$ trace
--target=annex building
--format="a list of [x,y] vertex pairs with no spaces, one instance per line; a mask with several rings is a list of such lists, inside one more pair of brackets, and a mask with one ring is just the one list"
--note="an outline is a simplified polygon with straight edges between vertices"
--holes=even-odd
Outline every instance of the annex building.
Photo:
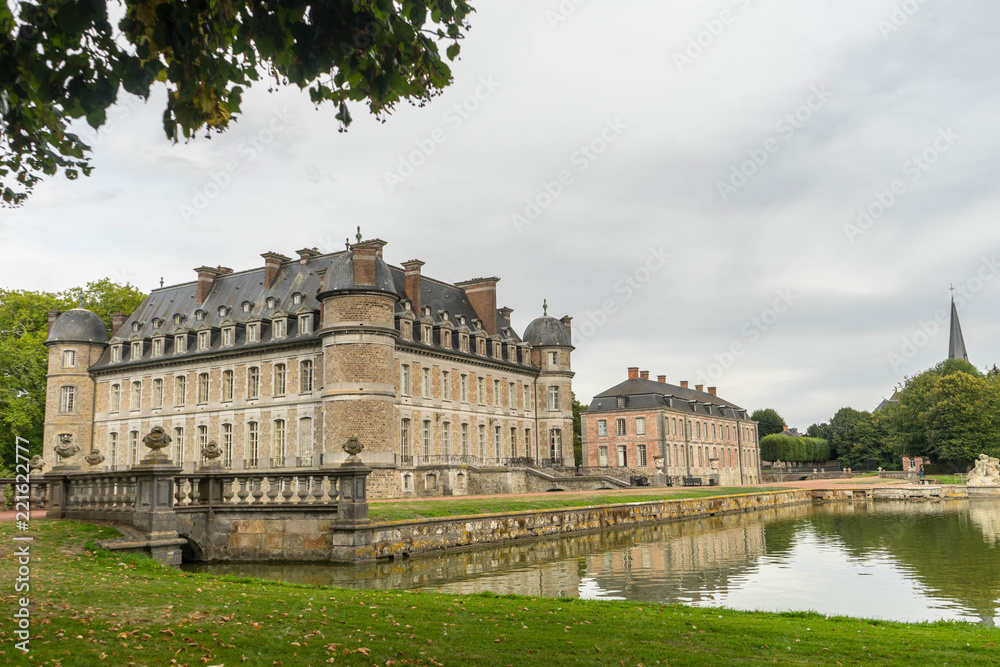
[[[297,259],[267,251],[262,267],[236,272],[224,267],[197,267],[197,280],[154,290],[133,314],[116,318],[110,338],[101,318],[84,309],[49,313],[49,363],[44,452],[48,466],[56,463],[55,447],[60,441],[78,443],[81,451],[63,462],[94,470],[119,470],[137,465],[146,455],[141,440],[156,425],[170,436],[170,459],[190,470],[202,463],[201,450],[212,441],[220,447],[223,468],[235,470],[306,468],[340,464],[347,456],[341,446],[353,436],[365,446],[359,457],[374,470],[369,479],[369,497],[467,493],[468,466],[573,465],[571,389],[571,318],[539,317],[518,336],[511,323],[511,308],[497,308],[496,276],[450,284],[425,276],[419,259],[392,266],[383,259],[384,240],[363,241],[337,253],[297,250]],[[105,459],[95,465],[84,460],[94,450]]]
[[625,381],[598,394],[582,414],[582,432],[584,464],[589,467],[630,470],[633,474],[643,476],[654,475],[660,468],[671,483],[678,485],[696,480],[700,484],[732,485],[757,484],[760,480],[760,468],[757,423],[750,419],[746,410],[719,397],[716,388],[698,385],[692,390],[687,381],[682,381],[679,386],[668,384],[662,374],[654,381],[649,379],[649,372],[630,367]]

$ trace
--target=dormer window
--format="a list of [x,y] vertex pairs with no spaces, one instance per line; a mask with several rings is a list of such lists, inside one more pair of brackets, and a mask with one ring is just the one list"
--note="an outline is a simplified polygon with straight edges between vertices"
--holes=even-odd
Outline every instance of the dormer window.
[[205,350],[209,349],[210,343],[210,331],[202,331],[198,333],[198,350]]
[[141,358],[143,354],[143,345],[142,341],[136,341],[131,343],[131,357],[133,360]]
[[484,356],[486,355],[486,343],[485,339],[480,337],[481,338],[477,338],[477,342],[476,349],[477,354]]
[[234,337],[234,327],[229,326],[222,329],[222,345],[229,346],[233,345]]
[[154,318],[152,321],[152,325],[154,329],[158,329],[162,327],[164,321],[160,318]]
[[276,299],[273,297],[268,297],[266,300],[266,306],[268,309],[272,309],[275,307],[276,303]]
[[307,334],[312,333],[312,314],[305,314],[298,317],[298,328],[299,334]]
[[111,349],[111,362],[114,363],[120,362],[122,358],[122,345],[114,345]]
[[229,309],[225,306],[220,306],[218,310],[218,313],[220,317],[226,317],[229,311]]
[[493,341],[493,357],[498,358],[502,357],[501,347],[501,343],[498,341]]
[[164,338],[155,338],[153,341],[152,352],[153,356],[159,356],[163,354],[164,342]]
[[242,312],[245,313],[250,313],[251,309],[251,303],[249,302],[243,302],[242,307]]
[[187,350],[187,338],[185,334],[181,334],[176,336],[175,335],[175,340],[174,349],[175,353],[185,353]]
[[259,323],[252,323],[247,325],[246,331],[247,333],[247,342],[255,342],[259,341]]
[[429,324],[427,325],[422,325],[421,334],[421,339],[423,343],[429,344],[433,344],[432,335],[432,328]]
[[412,340],[413,334],[413,323],[409,320],[401,317],[400,322],[400,332],[403,339],[408,340]]
[[618,397],[617,400],[617,407],[620,408],[625,408],[626,401],[625,397]]
[[299,305],[302,303],[303,299],[303,295],[300,293],[295,293],[292,297],[292,301],[294,305]]
[[466,324],[466,318],[463,314],[458,316],[458,321],[460,326],[465,326]]
[[139,332],[141,326],[139,322],[133,322],[131,326],[132,331],[135,332]]
[[206,313],[202,310],[198,310],[195,314],[196,318],[196,321],[204,321]]
[[175,325],[180,325],[184,320],[184,316],[181,314],[175,314],[173,317],[173,321]]
[[426,317],[431,317],[431,307],[429,306],[425,306],[422,310],[423,316]]
[[281,338],[285,337],[286,333],[286,322],[284,318],[274,319],[272,325],[272,338]]
[[469,353],[469,335],[465,333],[459,334],[459,339],[460,351],[465,353]]

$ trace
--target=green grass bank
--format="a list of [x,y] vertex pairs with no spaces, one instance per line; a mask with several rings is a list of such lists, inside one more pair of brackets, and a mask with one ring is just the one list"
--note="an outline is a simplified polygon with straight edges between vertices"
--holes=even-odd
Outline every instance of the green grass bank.
[[[0,561],[8,619],[0,627],[3,642],[0,664],[35,665],[228,665],[386,665],[633,665],[732,665],[736,664],[829,665],[996,664],[1000,630],[964,623],[903,624],[801,613],[761,613],[630,602],[588,602],[580,600],[359,591],[305,586],[186,573],[168,569],[143,556],[116,554],[96,549],[94,541],[116,535],[114,529],[75,522],[33,520],[31,526],[30,594],[13,591],[18,564],[13,554],[14,524],[0,524],[0,537],[7,546]],[[31,596],[30,653],[15,649],[11,616],[18,596]]]

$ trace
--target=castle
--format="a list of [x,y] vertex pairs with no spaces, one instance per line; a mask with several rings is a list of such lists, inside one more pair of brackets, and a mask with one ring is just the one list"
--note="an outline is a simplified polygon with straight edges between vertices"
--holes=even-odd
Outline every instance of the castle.
[[[221,449],[222,467],[235,470],[266,470],[339,465],[346,457],[342,444],[354,436],[365,446],[359,457],[373,470],[369,480],[369,498],[469,493],[467,467],[523,464],[573,466],[571,318],[539,317],[518,336],[511,324],[511,308],[497,308],[496,276],[450,284],[422,275],[423,262],[414,259],[392,267],[383,260],[384,240],[362,240],[335,254],[302,248],[296,260],[271,251],[263,254],[264,266],[241,272],[222,267],[197,267],[197,281],[155,289],[132,315],[115,318],[111,340],[102,319],[85,309],[49,313],[48,380],[43,455],[47,463],[113,470],[136,466],[145,455],[140,439],[157,425],[172,439],[168,451],[173,462],[191,470],[203,463],[202,452],[211,441]],[[79,445],[79,451],[58,462],[54,449],[61,442]]]

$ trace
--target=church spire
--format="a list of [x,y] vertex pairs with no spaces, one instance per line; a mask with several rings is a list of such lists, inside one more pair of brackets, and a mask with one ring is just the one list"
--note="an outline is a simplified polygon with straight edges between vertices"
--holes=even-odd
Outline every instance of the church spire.
[[968,361],[968,357],[953,295],[954,289],[952,286],[950,334],[948,359],[960,359]]

